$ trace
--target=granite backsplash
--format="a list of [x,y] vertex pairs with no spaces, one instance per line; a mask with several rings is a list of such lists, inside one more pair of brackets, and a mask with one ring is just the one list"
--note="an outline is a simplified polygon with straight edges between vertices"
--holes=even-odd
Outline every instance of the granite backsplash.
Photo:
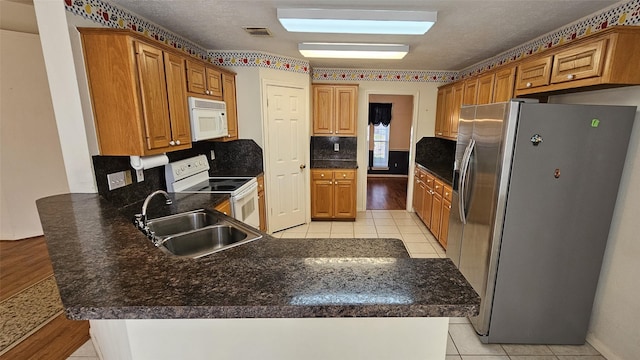
[[432,137],[424,137],[416,143],[416,161],[417,163],[434,172],[446,180],[452,181],[455,156],[456,141]]
[[[117,207],[122,207],[142,200],[153,191],[160,189],[166,190],[164,167],[160,167],[144,170],[144,182],[136,183],[136,172],[130,165],[130,156],[93,156],[93,165],[98,189],[98,193]],[[167,153],[170,162],[180,160],[202,154],[206,155],[210,166],[209,172],[211,176],[255,176],[263,172],[263,150],[251,139],[242,139],[229,142],[211,142],[207,141],[195,142],[191,149]],[[108,191],[107,174],[130,169],[132,177],[132,184],[115,190]],[[215,159],[211,161],[210,156],[211,149],[215,154]]]
[[[345,137],[323,136],[311,136],[310,149],[311,160],[340,160],[357,161],[357,137]],[[335,144],[338,144],[339,150],[335,152]]]

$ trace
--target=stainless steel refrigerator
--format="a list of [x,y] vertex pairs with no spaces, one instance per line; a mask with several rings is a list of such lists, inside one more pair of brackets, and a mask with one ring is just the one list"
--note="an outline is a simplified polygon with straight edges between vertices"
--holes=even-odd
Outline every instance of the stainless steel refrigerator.
[[551,344],[584,344],[586,334],[636,109],[635,107],[548,104],[512,101],[504,103],[462,107],[461,112],[454,170],[454,184],[447,254],[481,297],[480,315],[470,319],[482,341],[492,343]]

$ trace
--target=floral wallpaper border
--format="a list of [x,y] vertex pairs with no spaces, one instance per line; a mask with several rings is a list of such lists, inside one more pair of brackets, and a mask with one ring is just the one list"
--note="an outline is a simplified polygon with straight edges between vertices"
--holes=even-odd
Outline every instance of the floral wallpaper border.
[[427,71],[405,70],[374,70],[352,69],[340,69],[318,68],[312,68],[312,80],[350,81],[392,81],[415,82],[448,82],[456,80],[459,72],[453,71]]
[[539,52],[589,35],[605,29],[610,26],[618,25],[625,26],[640,26],[640,0],[632,0],[624,3],[618,4],[568,25],[491,58],[461,70],[458,77],[463,78],[477,74],[504,64],[535,54]]
[[313,80],[352,81],[360,80],[375,81],[432,82],[450,82],[477,74],[556,46],[575,40],[615,25],[630,26],[640,26],[640,0],[632,0],[618,4],[554,31],[479,63],[458,71],[342,69],[311,68],[308,61],[256,51],[209,51],[133,13],[101,0],[63,0],[67,11],[108,27],[133,30],[217,65],[226,66],[255,66],[302,73],[310,73]]

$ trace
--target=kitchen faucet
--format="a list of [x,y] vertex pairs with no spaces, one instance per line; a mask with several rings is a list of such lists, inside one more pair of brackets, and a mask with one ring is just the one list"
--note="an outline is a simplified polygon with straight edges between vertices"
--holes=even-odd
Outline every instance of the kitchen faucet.
[[147,208],[151,199],[156,195],[161,194],[166,198],[166,204],[169,205],[173,203],[167,192],[162,190],[157,190],[146,197],[146,198],[142,206],[141,214],[136,214],[134,221],[139,229],[146,231],[148,230],[147,225]]

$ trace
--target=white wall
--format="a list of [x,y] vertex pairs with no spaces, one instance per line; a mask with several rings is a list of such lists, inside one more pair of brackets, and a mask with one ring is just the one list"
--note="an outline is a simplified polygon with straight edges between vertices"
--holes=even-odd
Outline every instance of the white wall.
[[2,29],[0,35],[0,240],[13,240],[42,235],[42,230],[35,204],[36,199],[69,191],[59,139],[56,125],[39,36],[31,32],[37,32],[35,13],[33,6],[2,1]]
[[[357,185],[358,189],[357,198],[357,211],[366,211],[366,197],[368,153],[367,135],[369,95],[377,94],[398,95],[414,95],[414,113],[409,162],[409,173],[412,173],[415,159],[415,143],[423,137],[434,137],[436,105],[437,101],[437,88],[441,83],[368,81],[346,82],[359,84],[358,101],[358,118],[357,122],[358,152],[358,160]],[[412,182],[408,181],[408,198],[412,199]],[[332,81],[313,81],[319,83],[332,83]],[[407,201],[407,211],[411,208],[411,202]]]
[[82,106],[74,60],[74,56],[69,35],[66,10],[62,1],[34,0],[34,5],[41,37],[41,41],[60,141],[70,191],[77,193],[93,193],[97,192],[93,171],[90,151],[86,133]]
[[562,95],[550,97],[550,102],[557,103],[616,105],[631,105],[639,107],[636,116],[618,195],[599,281],[588,334],[588,341],[595,347],[609,360],[637,359],[640,354],[640,342],[637,337],[640,332],[640,289],[639,285],[640,273],[640,222],[637,217],[640,212],[640,86],[621,88]]

